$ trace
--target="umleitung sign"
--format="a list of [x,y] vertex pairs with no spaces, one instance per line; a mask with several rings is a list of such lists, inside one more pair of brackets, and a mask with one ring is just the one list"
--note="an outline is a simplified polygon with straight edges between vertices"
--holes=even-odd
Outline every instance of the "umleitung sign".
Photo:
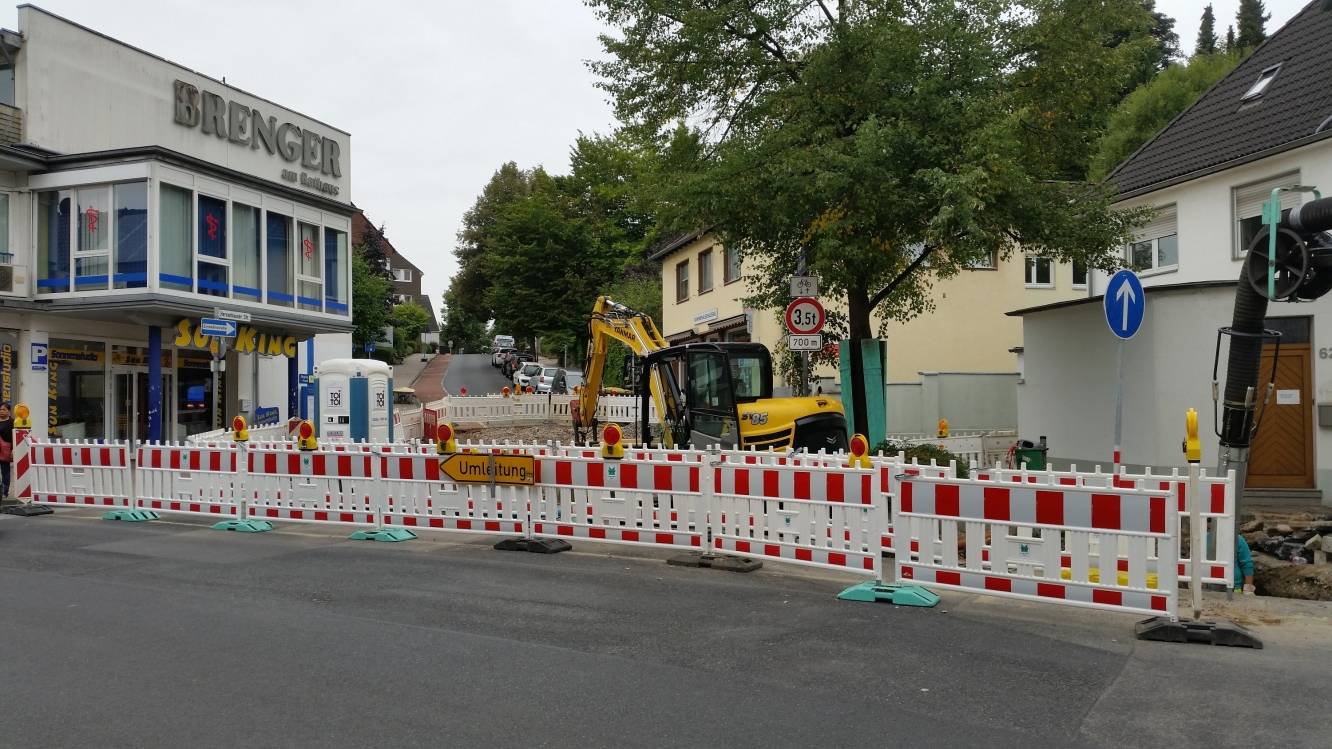
[[450,456],[440,461],[440,469],[443,474],[460,483],[490,483],[510,485],[533,485],[535,481],[535,461],[532,456],[512,455],[496,455],[480,453],[458,453]]

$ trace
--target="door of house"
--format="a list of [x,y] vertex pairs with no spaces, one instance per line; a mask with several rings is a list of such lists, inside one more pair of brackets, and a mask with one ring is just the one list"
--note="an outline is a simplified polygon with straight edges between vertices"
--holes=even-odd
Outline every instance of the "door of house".
[[[1283,332],[1276,365],[1275,392],[1263,409],[1260,423],[1252,445],[1247,485],[1256,488],[1314,488],[1313,412],[1310,331],[1311,317],[1295,318],[1271,318],[1266,321],[1267,327]],[[1264,389],[1271,376],[1275,346],[1264,346],[1260,385]]]

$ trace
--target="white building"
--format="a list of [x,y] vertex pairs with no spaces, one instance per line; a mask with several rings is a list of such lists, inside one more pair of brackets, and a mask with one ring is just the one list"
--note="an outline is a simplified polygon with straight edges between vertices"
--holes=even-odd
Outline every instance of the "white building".
[[[235,412],[266,420],[283,419],[297,410],[299,375],[321,359],[350,356],[350,136],[339,129],[25,4],[16,31],[0,31],[4,63],[0,68],[0,223],[0,360],[0,400],[28,403],[36,433],[75,438],[177,439],[224,424]],[[198,322],[221,309],[250,319],[227,348],[198,332]],[[223,373],[211,372],[214,356],[226,360]]]
[[[1274,187],[1315,186],[1332,195],[1332,87],[1325,81],[1332,64],[1332,14],[1312,3],[1110,175],[1124,207],[1152,206],[1157,217],[1125,251],[1126,263],[1137,269],[1147,290],[1146,320],[1140,333],[1124,345],[1123,456],[1128,465],[1181,466],[1185,409],[1199,410],[1206,466],[1217,461],[1217,440],[1213,434],[1212,370],[1219,328],[1231,325],[1236,287],[1248,243],[1261,228],[1261,208]],[[1087,299],[1018,310],[1023,322],[1024,380],[1019,392],[1019,422],[1023,437],[1049,436],[1052,458],[1061,463],[1110,464],[1112,455],[1117,341],[1107,329],[1101,302],[1108,276],[1093,273]],[[1289,490],[1313,496],[1332,485],[1332,360],[1332,296],[1310,304],[1272,303],[1265,327],[1282,332],[1275,397],[1266,410],[1251,454],[1248,487]],[[1268,381],[1274,346],[1267,345],[1261,382]],[[1307,199],[1299,193],[1283,193],[1284,208]],[[1220,382],[1224,388],[1227,341],[1222,341]]]

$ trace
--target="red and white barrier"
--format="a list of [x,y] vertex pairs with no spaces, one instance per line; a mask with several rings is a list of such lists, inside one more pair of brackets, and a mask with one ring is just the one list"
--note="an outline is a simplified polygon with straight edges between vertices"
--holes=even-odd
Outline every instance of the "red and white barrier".
[[[902,478],[893,514],[898,544],[898,580],[1049,603],[1176,617],[1178,580],[1176,554],[1177,519],[1168,492],[1112,487],[1058,487],[923,476]],[[1124,554],[1108,569],[1102,569],[1092,548],[1098,540],[1101,548],[1124,548]]]
[[131,504],[131,508],[166,512],[192,514],[231,518],[237,515],[237,497],[244,477],[240,470],[240,451],[234,443],[203,444],[150,444],[139,447],[137,453],[136,496]]
[[384,508],[383,521],[386,526],[400,526],[412,530],[442,530],[494,534],[524,534],[526,530],[528,487],[455,483],[441,471],[442,462],[449,456],[436,455],[432,446],[429,450],[409,455],[396,454],[380,456],[383,467],[381,474]]
[[251,517],[265,520],[372,525],[377,523],[382,494],[376,483],[381,462],[368,446],[363,450],[356,445],[334,445],[311,451],[299,451],[293,443],[272,443],[250,446],[246,451],[244,497]]
[[29,493],[34,504],[121,508],[129,507],[131,488],[130,464],[127,446],[123,444],[76,441],[40,441],[27,439],[29,466],[22,476],[29,483],[19,491]]

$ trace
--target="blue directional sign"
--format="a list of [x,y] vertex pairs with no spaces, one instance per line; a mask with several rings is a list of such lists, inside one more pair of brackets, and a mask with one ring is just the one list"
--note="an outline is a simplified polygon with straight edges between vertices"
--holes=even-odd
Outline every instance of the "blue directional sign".
[[1126,340],[1131,338],[1139,331],[1145,316],[1145,292],[1136,274],[1129,270],[1120,270],[1110,280],[1106,288],[1103,303],[1107,323],[1112,333],[1119,338]]
[[364,348],[367,353],[373,353],[376,349],[376,344],[373,342],[367,342],[364,346]]
[[200,321],[200,332],[205,336],[229,338],[233,338],[237,336],[238,328],[238,324],[234,321],[215,318],[202,318]]

